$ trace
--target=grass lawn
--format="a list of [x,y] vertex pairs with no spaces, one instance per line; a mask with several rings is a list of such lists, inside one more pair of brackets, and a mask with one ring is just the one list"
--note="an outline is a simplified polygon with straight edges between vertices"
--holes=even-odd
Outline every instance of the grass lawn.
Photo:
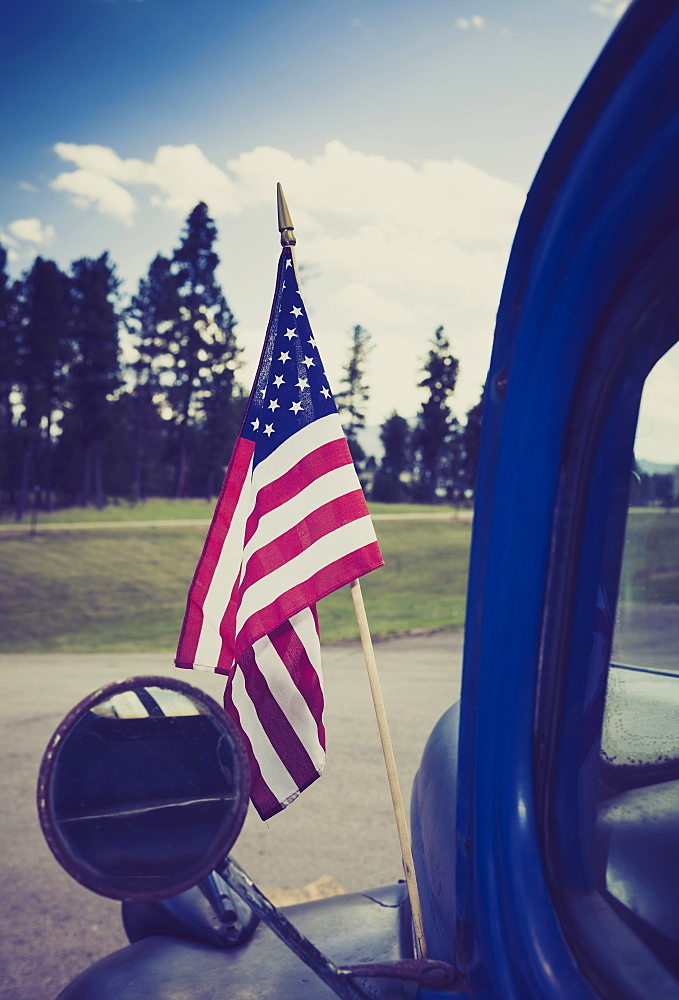
[[[142,504],[111,506],[100,512],[89,509],[56,513],[51,517],[74,521],[195,520],[197,524],[99,528],[39,531],[32,535],[27,530],[0,533],[0,649],[4,652],[77,652],[174,651],[182,621],[186,596],[206,534],[204,521],[210,518],[214,504],[203,501],[152,500]],[[471,524],[468,519],[423,519],[377,520],[375,524],[386,565],[363,579],[362,586],[373,637],[463,627]],[[679,512],[637,509],[629,514],[622,592],[633,601],[679,603]],[[319,602],[322,640],[330,642],[356,638],[357,631],[351,598],[346,587]],[[431,513],[433,509],[408,505],[370,505],[374,513]]]
[[[174,651],[182,621],[187,592],[204,541],[206,528],[198,523],[194,525],[75,530],[28,531],[0,533],[0,647],[3,652],[77,652]],[[458,627],[463,624],[468,554],[471,528],[470,522],[412,520],[375,523],[386,564],[361,582],[374,638],[411,631]],[[131,520],[209,519],[214,505],[201,501],[158,501],[135,505],[108,506],[104,511],[71,512],[73,521],[114,520],[113,513]],[[357,631],[352,601],[347,587],[320,602],[321,633],[325,642],[355,638]],[[391,504],[387,511],[394,514],[399,509]],[[408,506],[403,512],[423,510]]]
[[679,510],[633,508],[629,512],[622,575],[621,595],[634,602],[662,603],[679,603]]

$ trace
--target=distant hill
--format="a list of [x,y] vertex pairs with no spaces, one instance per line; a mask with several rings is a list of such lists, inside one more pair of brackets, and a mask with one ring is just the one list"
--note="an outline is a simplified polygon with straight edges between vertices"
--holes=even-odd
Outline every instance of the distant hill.
[[673,473],[677,467],[677,464],[658,463],[649,461],[645,459],[637,459],[637,465],[640,471],[645,474],[650,475]]

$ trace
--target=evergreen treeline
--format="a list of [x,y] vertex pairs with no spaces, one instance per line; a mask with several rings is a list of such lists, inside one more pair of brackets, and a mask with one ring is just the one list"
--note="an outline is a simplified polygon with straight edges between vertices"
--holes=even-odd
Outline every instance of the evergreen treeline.
[[478,459],[483,398],[467,414],[466,424],[462,426],[453,413],[451,403],[459,371],[459,361],[453,355],[443,327],[438,327],[432,338],[419,387],[428,391],[413,426],[395,411],[382,425],[380,431],[383,454],[379,465],[369,459],[358,468],[361,479],[370,479],[369,492],[373,499],[385,502],[411,501],[430,504],[445,502],[460,504],[471,503],[474,494]]
[[75,261],[66,274],[53,262],[37,257],[29,272],[12,284],[7,276],[6,251],[0,246],[0,499],[4,508],[13,507],[19,519],[33,502],[46,509],[77,504],[102,506],[110,498],[142,499],[147,496],[211,496],[218,492],[246,401],[236,378],[240,355],[234,336],[235,321],[215,276],[219,260],[213,248],[218,234],[203,202],[190,213],[179,243],[171,257],[156,256],[130,304],[122,306],[115,269],[107,255]]
[[[237,379],[240,352],[235,339],[235,320],[217,280],[216,227],[203,202],[190,213],[173,255],[155,257],[130,302],[123,304],[114,267],[106,252],[96,259],[80,258],[65,273],[52,261],[37,257],[30,270],[17,281],[8,279],[6,251],[0,245],[0,507],[14,509],[19,520],[34,503],[47,510],[57,506],[104,504],[112,498],[139,500],[149,496],[213,496],[218,492],[248,396]],[[461,427],[449,407],[460,366],[441,327],[434,333],[420,383],[427,396],[413,425],[395,412],[380,427],[383,455],[379,463],[360,444],[369,392],[364,369],[371,347],[369,333],[358,324],[351,333],[348,359],[336,398],[354,460],[367,493],[377,500],[434,502],[471,498],[475,481],[482,399]]]

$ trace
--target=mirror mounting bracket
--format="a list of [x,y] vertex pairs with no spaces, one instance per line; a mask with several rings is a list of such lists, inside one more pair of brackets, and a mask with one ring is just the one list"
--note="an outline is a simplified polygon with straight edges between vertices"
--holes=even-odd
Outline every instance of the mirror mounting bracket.
[[[459,995],[469,995],[469,986],[457,969],[445,962],[423,959],[409,959],[395,962],[341,966],[336,965],[293,925],[281,911],[266,897],[245,872],[230,856],[217,867],[218,872],[275,934],[342,1000],[383,1000],[395,994],[393,980],[412,983],[432,989],[454,991]],[[392,980],[388,988],[370,980]]]

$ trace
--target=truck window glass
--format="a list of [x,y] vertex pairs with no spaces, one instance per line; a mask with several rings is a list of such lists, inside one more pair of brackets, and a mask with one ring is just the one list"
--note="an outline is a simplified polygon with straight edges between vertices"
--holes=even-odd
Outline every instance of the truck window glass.
[[679,834],[679,344],[659,361],[645,383],[636,437],[633,472],[619,595],[614,622],[604,594],[599,594],[596,643],[602,656],[612,647],[601,745],[596,833],[599,889],[618,913],[669,970],[679,977],[679,867],[675,861]]

